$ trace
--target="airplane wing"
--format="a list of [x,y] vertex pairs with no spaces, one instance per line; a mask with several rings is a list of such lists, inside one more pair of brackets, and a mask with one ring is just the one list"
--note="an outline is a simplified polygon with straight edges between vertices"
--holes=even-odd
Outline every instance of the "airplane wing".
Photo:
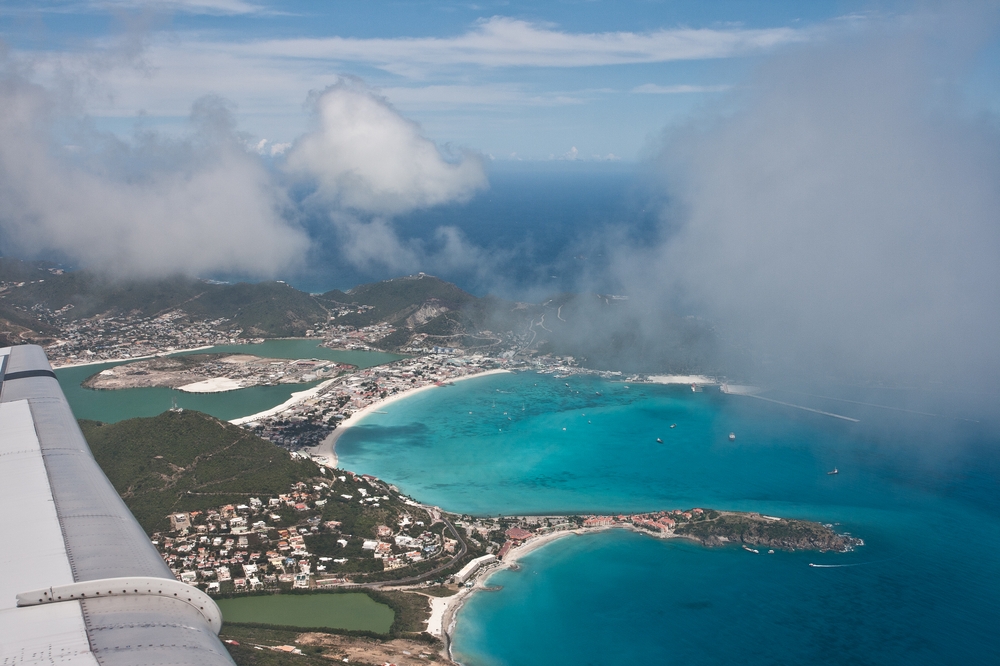
[[28,345],[0,349],[0,666],[27,664],[108,665],[234,664],[217,635],[223,622],[218,607],[208,595],[176,580],[94,459],[41,347]]

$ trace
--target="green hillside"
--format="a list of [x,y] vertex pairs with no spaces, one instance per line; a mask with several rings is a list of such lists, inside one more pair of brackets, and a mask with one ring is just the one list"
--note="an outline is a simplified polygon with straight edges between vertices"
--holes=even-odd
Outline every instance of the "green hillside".
[[[0,294],[0,318],[8,320],[11,325],[0,329],[18,332],[25,327],[40,333],[53,333],[42,328],[48,323],[31,311],[37,305],[53,311],[64,310],[63,316],[71,320],[87,318],[97,315],[128,315],[154,317],[176,309],[182,309],[191,320],[229,319],[227,326],[243,328],[243,337],[300,337],[308,330],[327,320],[327,311],[316,298],[281,282],[219,284],[182,276],[155,279],[117,280],[86,271],[52,273],[44,264],[0,257],[0,280],[7,282],[24,282]],[[8,315],[19,312],[20,321]]]
[[244,503],[249,496],[271,496],[287,492],[290,484],[320,475],[317,466],[311,461],[292,459],[286,451],[238,427],[198,412],[166,412],[156,417],[131,419],[112,424],[81,420],[80,425],[97,461],[139,522],[148,533],[167,528],[167,514],[176,511],[202,510],[228,503]]
[[419,274],[355,287],[347,292],[336,290],[325,293],[320,297],[329,304],[366,305],[374,308],[363,313],[354,313],[337,319],[338,323],[356,326],[363,326],[382,321],[397,324],[418,311],[424,304],[431,304],[444,310],[457,310],[478,299],[456,286],[431,275]]

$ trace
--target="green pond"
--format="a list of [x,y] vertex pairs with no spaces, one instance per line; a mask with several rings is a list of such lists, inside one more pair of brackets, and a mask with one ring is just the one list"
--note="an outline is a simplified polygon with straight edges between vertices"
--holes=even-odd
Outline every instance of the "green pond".
[[[59,369],[55,371],[61,387],[76,417],[112,423],[129,418],[155,416],[170,408],[175,400],[178,407],[199,411],[223,420],[232,420],[270,409],[286,401],[294,393],[307,390],[320,382],[251,387],[228,392],[197,394],[161,387],[97,391],[83,388],[82,382],[102,370],[130,362],[119,361]],[[195,352],[180,352],[180,354],[211,353],[243,353],[273,358],[294,359],[319,358],[366,368],[391,362],[406,357],[382,352],[342,351],[319,347],[319,340],[289,339],[285,340],[272,340],[259,344],[217,346]]]
[[225,622],[270,624],[306,628],[325,628],[374,632],[387,635],[394,620],[394,612],[389,606],[379,603],[362,593],[333,593],[329,594],[252,596],[217,600]]

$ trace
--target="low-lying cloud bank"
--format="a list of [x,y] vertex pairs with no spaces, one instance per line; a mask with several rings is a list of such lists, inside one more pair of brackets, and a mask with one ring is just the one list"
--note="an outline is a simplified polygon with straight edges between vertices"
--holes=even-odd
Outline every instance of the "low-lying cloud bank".
[[[238,131],[230,104],[212,96],[194,102],[188,129],[181,138],[139,132],[128,142],[95,130],[76,111],[73,95],[47,89],[31,81],[14,62],[0,62],[0,233],[4,253],[26,256],[60,255],[77,264],[117,277],[154,277],[172,274],[206,275],[219,274],[271,277],[295,271],[304,261],[312,245],[304,221],[321,210],[331,228],[343,238],[343,259],[361,266],[377,260],[371,252],[386,251],[385,266],[417,268],[420,261],[446,266],[471,253],[455,230],[441,229],[441,247],[431,254],[401,240],[392,225],[391,215],[467,198],[487,185],[481,159],[469,153],[447,161],[434,143],[372,91],[355,81],[335,85],[315,96],[316,127],[289,148],[286,160],[269,169],[257,153],[262,142]],[[311,187],[315,191],[299,203],[289,193]]]
[[[229,111],[220,100],[204,99],[194,105],[188,138],[168,141],[147,135],[134,146],[65,122],[51,93],[10,73],[0,80],[0,224],[7,249],[32,254],[54,251],[111,275],[148,276],[219,271],[272,275],[289,264],[308,244],[304,234],[281,217],[288,201],[274,186],[260,161],[247,153],[235,132]],[[70,144],[55,140],[60,131],[79,143]]]
[[977,54],[996,39],[996,12],[966,12],[949,7],[949,12],[882,22],[774,57],[712,117],[668,132],[656,164],[672,202],[664,213],[663,242],[638,261],[633,250],[618,263],[618,272],[631,293],[666,307],[678,305],[708,314],[737,345],[754,350],[758,374],[795,372],[896,380],[994,378],[1000,361],[996,338],[1000,317],[1000,141],[995,115],[962,108],[963,91]]
[[364,212],[387,214],[467,199],[487,184],[481,158],[468,153],[459,161],[447,162],[434,143],[421,135],[419,127],[399,114],[384,100],[357,82],[345,81],[325,89],[314,101],[317,125],[313,131],[298,139],[287,154],[287,169],[298,176],[314,180],[317,186],[314,196],[325,202]]

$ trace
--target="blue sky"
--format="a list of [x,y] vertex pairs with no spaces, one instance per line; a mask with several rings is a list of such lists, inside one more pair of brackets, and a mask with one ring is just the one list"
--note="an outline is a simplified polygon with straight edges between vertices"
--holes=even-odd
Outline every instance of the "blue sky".
[[126,136],[137,126],[160,129],[178,127],[187,119],[194,100],[213,93],[235,103],[239,129],[267,142],[261,150],[288,143],[308,129],[310,117],[304,106],[310,91],[319,91],[345,77],[356,77],[378,90],[404,116],[421,124],[424,134],[441,145],[478,151],[497,159],[637,159],[664,128],[693,115],[727,91],[740,88],[759,60],[894,11],[894,4],[859,2],[642,1],[632,2],[275,2],[240,0],[179,0],[175,2],[73,0],[66,2],[5,2],[0,9],[0,34],[15,58],[31,67],[35,80],[49,83],[60,76],[75,80],[80,107],[98,127]]
[[[996,331],[1000,326],[1000,5],[994,0],[903,2],[406,2],[271,3],[261,0],[75,0],[58,3],[6,1],[0,13],[0,253],[23,257],[53,258],[127,277],[175,274],[267,278],[312,274],[351,287],[345,275],[372,280],[425,271],[483,291],[542,298],[556,286],[578,291],[610,289],[651,305],[649,312],[698,313],[773,359],[890,375],[919,367],[933,374],[1000,376]],[[655,316],[642,324],[654,338],[659,330]]]

